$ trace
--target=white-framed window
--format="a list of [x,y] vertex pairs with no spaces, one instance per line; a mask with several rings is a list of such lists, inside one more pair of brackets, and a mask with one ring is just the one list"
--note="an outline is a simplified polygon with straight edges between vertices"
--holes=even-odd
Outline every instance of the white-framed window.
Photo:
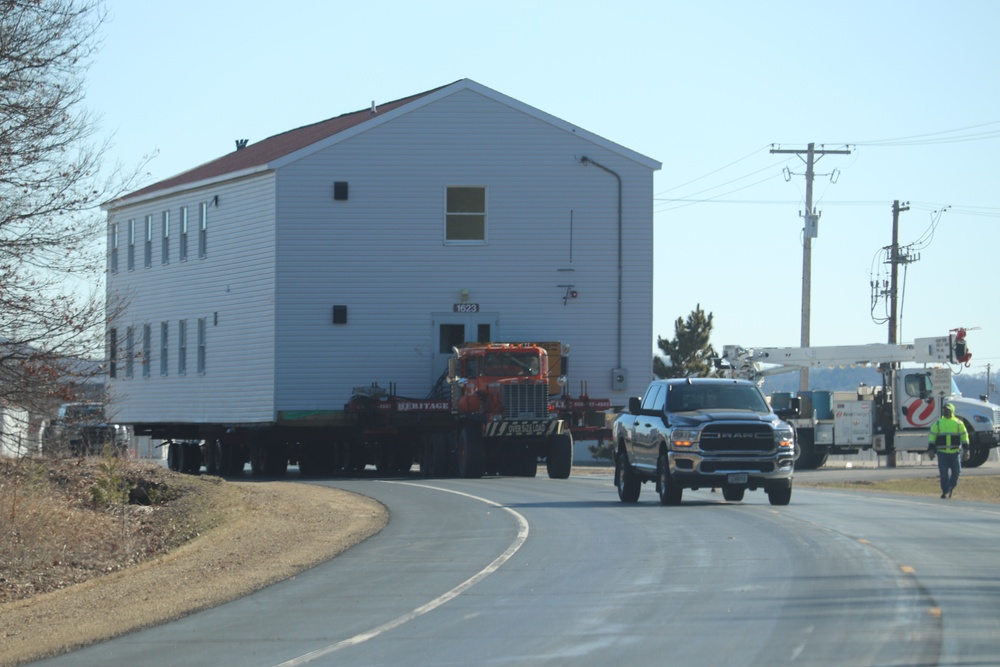
[[152,265],[152,249],[153,227],[153,216],[148,214],[145,218],[144,259],[144,266],[149,269]]
[[445,243],[470,244],[481,244],[487,241],[486,186],[447,186],[446,193]]
[[203,258],[207,256],[207,219],[208,203],[204,202],[199,205],[199,226],[198,247],[199,257]]
[[135,220],[131,218],[128,222],[128,243],[127,268],[130,272],[135,269],[135,244],[136,240],[135,227]]
[[109,342],[108,361],[109,377],[113,378],[117,377],[118,344],[117,337],[117,328],[110,328],[108,338]]
[[186,320],[179,320],[178,325],[178,375],[186,375],[186,354],[187,350],[186,341]]
[[130,326],[126,328],[126,342],[125,346],[126,356],[126,377],[131,378],[134,374],[135,343],[134,336],[134,327]]
[[160,376],[167,376],[169,372],[169,322],[163,321],[160,325]]
[[207,322],[205,317],[198,320],[197,343],[197,369],[199,374],[204,374],[206,371],[206,352]]
[[151,370],[150,366],[151,362],[151,325],[147,323],[143,325],[142,358],[142,376],[148,378],[151,374]]
[[163,211],[161,225],[161,263],[165,265],[169,264],[170,250],[170,211]]
[[111,230],[111,273],[118,273],[119,251],[119,227],[118,223],[113,223]]
[[180,228],[179,233],[179,261],[186,261],[188,254],[188,208],[185,206],[180,208],[180,219],[179,224]]

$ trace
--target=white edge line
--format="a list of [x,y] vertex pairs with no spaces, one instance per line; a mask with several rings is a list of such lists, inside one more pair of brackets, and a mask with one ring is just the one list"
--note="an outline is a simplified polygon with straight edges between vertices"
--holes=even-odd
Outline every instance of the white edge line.
[[365,642],[434,610],[455,598],[497,570],[515,554],[527,540],[530,526],[524,516],[514,510],[487,499],[463,492],[429,485],[406,482],[386,482],[435,490],[462,496],[502,509],[514,516],[518,524],[518,530],[516,538],[504,552],[482,570],[452,589],[407,613],[365,632],[278,664],[276,667],[294,667],[302,665],[345,648]]

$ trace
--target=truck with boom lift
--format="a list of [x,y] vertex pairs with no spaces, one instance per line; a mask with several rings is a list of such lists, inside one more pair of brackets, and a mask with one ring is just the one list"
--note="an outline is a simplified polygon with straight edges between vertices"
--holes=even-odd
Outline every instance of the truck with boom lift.
[[[959,328],[942,337],[916,339],[914,343],[800,347],[764,347],[750,348],[727,344],[716,364],[726,376],[753,380],[760,385],[767,376],[806,368],[860,366],[876,366],[882,379],[878,386],[861,385],[855,392],[818,391],[770,394],[773,408],[795,427],[799,452],[796,467],[801,470],[821,468],[829,455],[855,454],[863,450],[871,450],[887,457],[890,465],[894,465],[896,451],[927,452],[929,428],[939,416],[944,403],[954,403],[957,417],[963,420],[970,435],[970,446],[963,464],[969,467],[981,466],[1000,441],[1000,406],[962,396],[952,378],[952,366],[968,366],[971,356],[967,343],[967,330]],[[925,366],[902,368],[902,363],[919,363]]]

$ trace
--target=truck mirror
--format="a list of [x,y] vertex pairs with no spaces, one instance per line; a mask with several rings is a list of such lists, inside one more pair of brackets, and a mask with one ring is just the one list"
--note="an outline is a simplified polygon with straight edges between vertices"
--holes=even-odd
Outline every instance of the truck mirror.
[[641,408],[641,397],[630,397],[628,405],[629,413],[636,415],[640,414]]

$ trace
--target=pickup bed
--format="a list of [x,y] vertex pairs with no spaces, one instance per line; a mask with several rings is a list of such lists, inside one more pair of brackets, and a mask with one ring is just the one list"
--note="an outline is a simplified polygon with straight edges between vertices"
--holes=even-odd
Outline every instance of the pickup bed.
[[794,430],[773,412],[757,386],[750,381],[713,378],[685,378],[653,381],[642,398],[630,398],[628,413],[621,414],[612,425],[615,448],[615,482],[620,500],[629,503],[638,501],[642,483],[653,480],[662,505],[680,504],[684,489],[720,488],[726,501],[739,502],[747,490],[764,489],[772,505],[788,505],[791,497],[795,453]]

